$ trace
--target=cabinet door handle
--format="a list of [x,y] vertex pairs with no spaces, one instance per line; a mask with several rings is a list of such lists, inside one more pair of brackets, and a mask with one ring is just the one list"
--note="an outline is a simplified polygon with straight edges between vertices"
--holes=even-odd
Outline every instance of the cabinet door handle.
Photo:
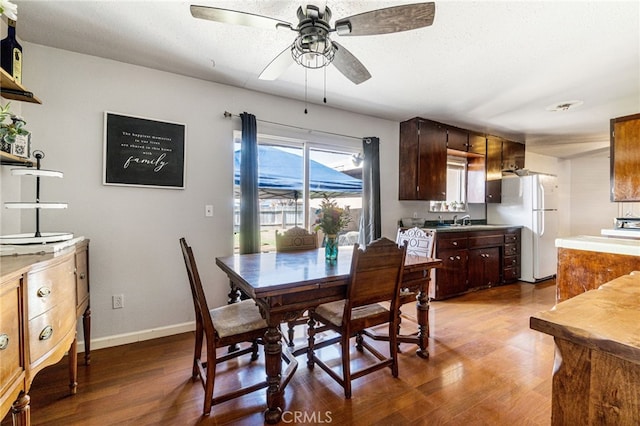
[[4,334],[0,334],[0,350],[4,350],[8,347],[9,341],[9,337],[8,335],[3,333]]
[[40,332],[39,339],[40,341],[48,340],[53,334],[53,330],[52,326],[48,325]]
[[42,298],[47,297],[51,294],[51,289],[47,287],[40,287],[37,292],[37,296]]
[[450,256],[449,259],[449,260],[454,261],[455,260],[454,256]]
[[85,273],[81,273],[79,276],[80,279],[85,279],[86,275]]
[[456,258],[456,260],[460,260],[462,258],[458,255],[454,258]]
[[453,241],[452,244],[454,246],[458,246],[458,242],[457,241]]

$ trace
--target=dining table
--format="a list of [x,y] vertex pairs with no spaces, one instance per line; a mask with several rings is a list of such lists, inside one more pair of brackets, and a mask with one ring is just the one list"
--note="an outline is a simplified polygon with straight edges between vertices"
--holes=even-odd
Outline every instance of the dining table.
[[[251,298],[255,301],[268,325],[264,338],[265,365],[268,385],[266,392],[267,408],[265,412],[265,422],[271,424],[279,423],[284,409],[284,388],[286,384],[282,377],[282,348],[280,324],[300,317],[306,311],[325,303],[344,299],[349,281],[353,248],[349,246],[341,246],[336,260],[326,260],[324,248],[286,252],[269,252],[216,257],[216,263],[228,277],[230,281],[229,303],[237,302],[242,296]],[[417,292],[416,307],[418,330],[417,334],[398,339],[403,342],[415,342],[418,346],[417,355],[428,358],[428,315],[429,309],[428,288],[432,268],[441,267],[442,260],[413,255],[406,255],[401,288]]]

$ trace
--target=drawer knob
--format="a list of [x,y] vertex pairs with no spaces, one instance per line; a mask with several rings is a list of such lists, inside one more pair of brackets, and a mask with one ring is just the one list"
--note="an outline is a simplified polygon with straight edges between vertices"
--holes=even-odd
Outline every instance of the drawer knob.
[[453,241],[452,244],[453,246],[457,246],[458,244],[458,242],[457,241]]
[[53,330],[52,326],[48,325],[41,331],[39,336],[39,340],[43,341],[44,340],[48,340],[53,334]]
[[49,296],[51,293],[51,289],[47,287],[42,287],[38,289],[37,293],[38,297],[42,297],[43,298]]
[[0,334],[0,350],[3,350],[7,348],[9,343],[9,337],[8,335],[3,333],[4,334]]
[[85,279],[86,276],[85,273],[81,273],[79,276],[80,279]]

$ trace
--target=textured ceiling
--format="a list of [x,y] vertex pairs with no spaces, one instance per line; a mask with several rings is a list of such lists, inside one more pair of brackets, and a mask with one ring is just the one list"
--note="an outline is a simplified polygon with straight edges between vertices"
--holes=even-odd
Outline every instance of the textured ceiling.
[[[640,112],[640,2],[634,1],[437,1],[433,26],[397,34],[355,37],[332,36],[367,67],[373,78],[356,86],[330,65],[326,75],[327,102],[330,106],[399,121],[418,116],[525,141],[530,150],[566,158],[601,151],[608,145],[609,118]],[[296,99],[304,99],[305,70],[294,65],[274,82],[257,79],[266,65],[295,39],[293,31],[259,29],[194,19],[188,10],[191,4],[220,7],[263,15],[297,24],[296,12],[299,2],[258,0],[240,1],[41,1],[15,1],[18,6],[18,35],[22,40]],[[335,20],[370,10],[412,2],[408,1],[327,1]],[[322,103],[324,72],[315,70],[308,73],[308,102]],[[580,107],[561,112],[547,112],[547,106],[571,100],[584,101]]]

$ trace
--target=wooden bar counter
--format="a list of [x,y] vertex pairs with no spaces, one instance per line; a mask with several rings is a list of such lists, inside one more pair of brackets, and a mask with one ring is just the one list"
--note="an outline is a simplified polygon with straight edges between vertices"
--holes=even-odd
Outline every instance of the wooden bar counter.
[[530,318],[530,328],[554,336],[556,351],[552,390],[552,425],[640,425],[640,272],[620,277],[600,286],[597,290],[591,290],[560,303],[550,310],[538,313]]

